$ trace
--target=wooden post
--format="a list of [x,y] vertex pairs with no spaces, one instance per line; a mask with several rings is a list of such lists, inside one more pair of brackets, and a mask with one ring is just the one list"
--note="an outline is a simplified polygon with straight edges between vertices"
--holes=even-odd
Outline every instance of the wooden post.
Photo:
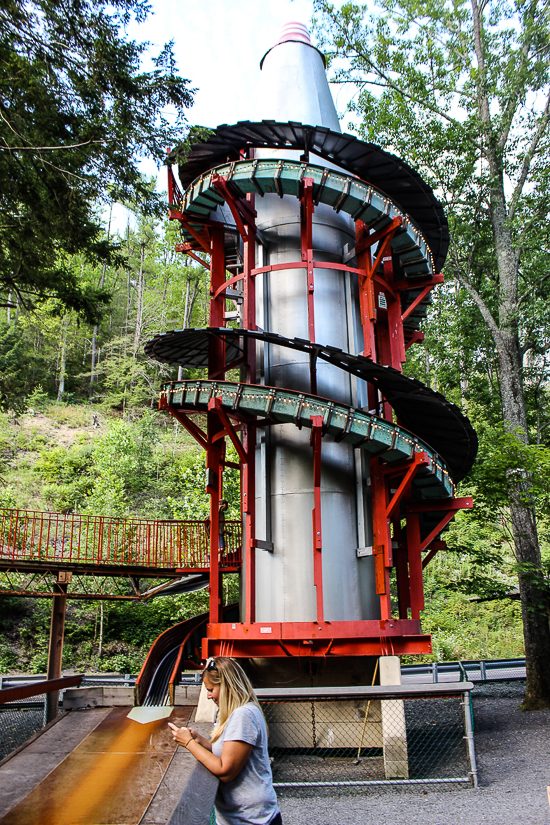
[[[57,594],[53,597],[51,619],[47,676],[48,680],[61,678],[63,644],[68,582],[70,574],[60,571],[56,585]],[[58,714],[59,690],[50,692],[46,696],[45,723],[49,722],[56,718]]]

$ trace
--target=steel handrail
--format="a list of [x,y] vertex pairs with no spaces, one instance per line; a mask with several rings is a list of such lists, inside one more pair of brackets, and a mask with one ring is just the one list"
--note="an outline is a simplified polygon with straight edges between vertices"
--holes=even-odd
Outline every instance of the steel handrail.
[[[69,565],[81,564],[124,567],[168,568],[183,572],[190,570],[208,570],[210,562],[210,542],[207,520],[159,520],[120,518],[0,508],[0,562]],[[241,564],[242,550],[242,526],[239,520],[227,520],[226,525],[226,550],[223,556],[223,568],[229,570],[238,570]]]

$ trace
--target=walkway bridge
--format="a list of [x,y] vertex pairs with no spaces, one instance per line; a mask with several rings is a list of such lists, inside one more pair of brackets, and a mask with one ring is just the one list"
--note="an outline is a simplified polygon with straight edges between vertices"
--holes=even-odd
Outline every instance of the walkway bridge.
[[[66,599],[143,600],[156,596],[188,592],[208,586],[210,578],[210,532],[208,520],[146,520],[6,509],[0,511],[0,596],[53,597],[48,666],[48,679],[55,679],[61,676],[62,655]],[[182,622],[166,631],[153,643],[136,684],[136,704],[162,704],[172,699],[183,667],[195,666],[200,659],[201,638],[205,635],[208,614]],[[220,573],[237,573],[241,568],[242,546],[241,522],[227,520],[224,529],[224,548],[218,550],[217,567]],[[47,718],[52,719],[57,715],[58,692],[54,690],[48,697]],[[238,620],[237,606],[226,614],[233,620]]]
[[[0,509],[0,596],[52,597],[62,593],[69,598],[86,599],[142,600],[161,594],[188,592],[207,585],[210,565],[209,521],[196,520],[147,520],[7,509]],[[220,551],[218,560],[220,572],[233,573],[240,571],[242,555],[241,522],[227,520],[225,524],[225,548]]]

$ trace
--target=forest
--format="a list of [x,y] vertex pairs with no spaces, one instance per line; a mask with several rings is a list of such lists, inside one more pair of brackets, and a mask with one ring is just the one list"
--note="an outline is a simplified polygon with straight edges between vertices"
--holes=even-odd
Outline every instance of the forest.
[[[169,44],[159,55],[151,73],[138,72],[142,48],[121,35],[123,15],[144,15],[138,1],[70,3],[71,13],[86,18],[87,34],[74,36],[70,51],[58,51],[56,36],[63,24],[56,2],[42,22],[42,47],[36,50],[29,35],[38,4],[14,2],[11,17],[1,16],[0,82],[5,90],[0,159],[2,242],[0,253],[0,501],[3,507],[159,518],[201,518],[207,513],[202,455],[177,423],[155,410],[161,382],[195,374],[155,363],[144,355],[143,344],[157,332],[208,325],[208,293],[205,268],[175,250],[178,229],[165,219],[165,203],[155,183],[139,174],[137,156],[147,152],[161,163],[165,147],[183,141],[193,114],[190,82],[178,77]],[[474,510],[459,513],[445,535],[448,549],[427,567],[423,629],[433,634],[435,660],[528,656],[535,666],[538,695],[550,697],[550,417],[549,399],[550,315],[548,156],[550,148],[550,12],[543,3],[455,3],[382,0],[373,11],[360,4],[316,0],[314,30],[337,82],[354,84],[354,127],[363,140],[375,142],[409,162],[431,184],[444,205],[452,232],[443,285],[436,289],[423,327],[424,341],[411,348],[404,370],[456,403],[476,427],[480,445],[476,464],[457,492],[475,498]],[[69,604],[64,667],[136,672],[150,643],[160,631],[204,606],[205,593],[162,598],[141,604]],[[3,597],[0,601],[0,671],[44,671],[49,603]],[[238,477],[229,481],[230,517],[238,516]],[[128,218],[125,228],[114,228],[112,205],[123,204]],[[163,114],[168,104],[178,109],[180,121],[168,121]],[[226,581],[226,599],[235,598],[238,582]],[[107,60],[99,42],[108,42],[115,58]],[[44,148],[59,148],[53,165]]]

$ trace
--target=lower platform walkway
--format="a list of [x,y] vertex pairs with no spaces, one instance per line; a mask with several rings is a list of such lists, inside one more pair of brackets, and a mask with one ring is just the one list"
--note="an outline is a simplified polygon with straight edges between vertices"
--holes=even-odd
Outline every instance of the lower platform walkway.
[[[0,766],[0,825],[159,825],[167,822],[195,765],[195,761],[186,750],[175,745],[167,721],[183,725],[194,715],[194,706],[174,707],[170,717],[143,725],[126,717],[132,707],[96,708],[83,711],[66,712]],[[198,729],[207,733],[208,726],[196,725]]]

